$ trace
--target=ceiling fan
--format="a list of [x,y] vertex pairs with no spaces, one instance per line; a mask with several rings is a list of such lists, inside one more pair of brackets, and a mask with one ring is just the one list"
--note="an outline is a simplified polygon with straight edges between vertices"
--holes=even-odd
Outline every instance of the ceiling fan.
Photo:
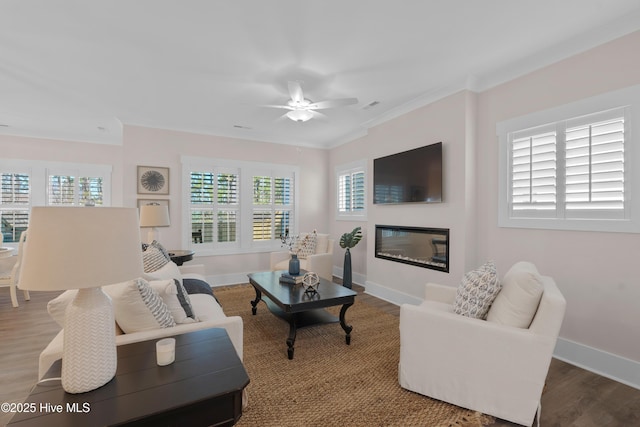
[[322,115],[315,110],[327,109],[346,106],[359,103],[357,98],[346,98],[314,102],[304,97],[303,91],[299,81],[288,81],[288,88],[291,99],[284,105],[267,105],[267,107],[290,110],[284,115],[293,121],[302,122],[306,122],[315,116]]

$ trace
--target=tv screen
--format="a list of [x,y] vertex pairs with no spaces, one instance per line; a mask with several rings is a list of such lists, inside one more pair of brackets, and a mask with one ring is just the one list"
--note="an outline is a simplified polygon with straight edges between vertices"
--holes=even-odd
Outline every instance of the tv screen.
[[374,159],[374,204],[423,203],[431,203],[442,202],[442,142],[433,144],[380,158]]

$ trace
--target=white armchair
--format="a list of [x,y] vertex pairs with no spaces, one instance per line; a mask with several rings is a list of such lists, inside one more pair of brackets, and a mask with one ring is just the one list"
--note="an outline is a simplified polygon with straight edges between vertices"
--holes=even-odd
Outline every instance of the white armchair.
[[[329,234],[317,234],[317,244],[315,249],[315,253],[303,259],[300,259],[300,268],[308,271],[312,271],[316,273],[321,277],[332,282],[333,274],[333,252],[334,240],[329,238]],[[272,252],[270,255],[270,268],[272,271],[279,270],[287,270],[291,256],[289,251],[284,251]],[[300,237],[304,237],[307,233],[301,233]]]
[[538,275],[543,286],[543,292],[529,328],[519,328],[485,320],[475,319],[455,314],[452,305],[456,295],[456,288],[428,283],[425,289],[425,301],[419,306],[405,304],[400,307],[400,343],[399,382],[402,387],[427,396],[523,425],[531,425],[537,411],[550,362],[564,314],[566,302],[552,278]]

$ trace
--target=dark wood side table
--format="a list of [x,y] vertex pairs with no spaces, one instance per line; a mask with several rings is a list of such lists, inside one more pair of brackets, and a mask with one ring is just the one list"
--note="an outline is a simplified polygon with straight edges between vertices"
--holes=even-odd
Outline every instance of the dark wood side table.
[[[249,378],[225,329],[214,328],[174,336],[176,340],[176,353],[175,362],[166,366],[158,366],[156,362],[155,344],[158,339],[118,346],[118,365],[115,378],[105,385],[90,392],[78,394],[65,393],[58,381],[36,385],[23,404],[36,411],[16,414],[8,425],[17,427],[38,426],[216,426],[233,426],[242,415],[242,392],[249,382]],[[48,371],[44,378],[60,377],[61,362],[59,359]]]
[[173,262],[179,266],[183,265],[183,263],[192,260],[195,253],[191,250],[169,250],[168,252],[170,257]]

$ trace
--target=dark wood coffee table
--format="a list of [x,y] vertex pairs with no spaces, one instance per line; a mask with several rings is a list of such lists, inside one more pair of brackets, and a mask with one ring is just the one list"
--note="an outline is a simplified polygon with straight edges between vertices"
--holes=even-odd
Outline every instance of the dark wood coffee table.
[[[354,291],[321,278],[317,293],[313,294],[306,294],[301,284],[295,284],[281,283],[279,279],[283,271],[269,271],[249,274],[249,280],[256,292],[256,298],[251,302],[253,315],[256,315],[258,303],[263,300],[271,312],[288,322],[290,327],[289,335],[286,341],[288,358],[293,360],[296,335],[296,329],[321,323],[332,323],[339,322],[346,334],[345,340],[347,345],[350,345],[352,326],[345,323],[345,315],[348,308],[354,304],[357,293]],[[339,318],[324,310],[325,307],[342,305]]]
[[[117,346],[118,362],[115,378],[102,387],[86,393],[70,394],[65,392],[58,381],[36,385],[23,404],[36,410],[16,414],[9,425],[22,427],[41,426],[49,427],[64,426],[233,426],[242,415],[242,392],[249,382],[249,378],[225,330],[220,327],[175,336],[176,342],[176,362],[166,366],[157,366],[155,344],[158,339]],[[49,370],[44,378],[60,377],[61,364],[59,359]]]

